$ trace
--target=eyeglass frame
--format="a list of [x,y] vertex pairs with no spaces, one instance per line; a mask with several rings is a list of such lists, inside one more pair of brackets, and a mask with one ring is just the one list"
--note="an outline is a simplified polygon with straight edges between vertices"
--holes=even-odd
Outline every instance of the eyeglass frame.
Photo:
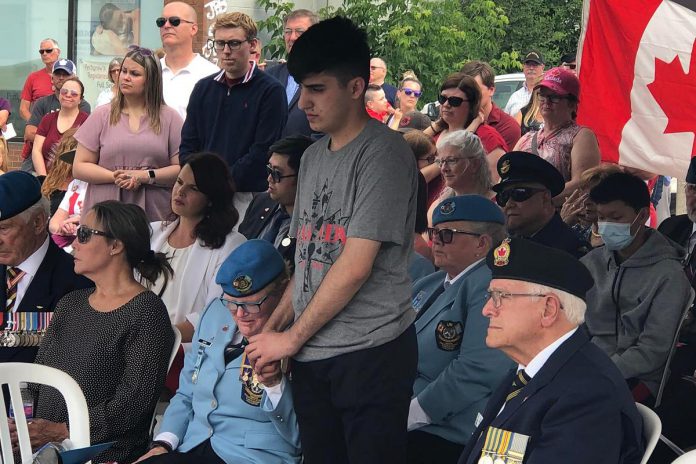
[[[88,243],[91,239],[93,235],[102,236],[109,239],[115,239],[112,235],[107,232],[94,229],[83,225],[79,225],[76,231],[76,239],[80,244],[84,244]],[[86,231],[83,233],[82,231]]]
[[[500,309],[504,298],[523,297],[548,297],[554,294],[550,293],[519,293],[509,292],[498,290],[493,290],[489,288],[486,291],[487,300],[493,300],[493,305],[495,309]],[[563,305],[561,303],[559,308],[563,309]],[[493,295],[498,295],[497,297]]]
[[[435,159],[434,162],[438,167],[438,168],[442,168],[442,165],[445,165],[452,169],[456,165],[462,160],[470,160],[470,157],[449,157],[442,159]],[[467,166],[463,169],[467,169],[470,163],[471,162],[467,161]]]
[[544,95],[540,93],[538,95],[539,102],[542,103],[558,104],[561,100],[567,100],[569,99],[569,95],[562,95],[554,94]]
[[43,49],[39,49],[39,54],[41,55],[46,54],[50,54],[54,52],[55,51],[55,47],[53,48]]
[[299,29],[295,29],[287,28],[283,30],[283,35],[286,36],[291,36],[294,32],[298,37],[300,36],[308,30],[306,29],[301,28]]
[[[232,300],[229,300],[224,297],[224,293],[218,298],[223,305],[230,311],[236,313],[241,307],[243,312],[247,314],[259,314],[261,311],[261,305],[271,296],[272,292],[271,292],[266,295],[260,300],[256,302],[240,302]],[[256,310],[250,311],[247,307],[247,305],[251,305],[256,306]],[[237,308],[231,308],[230,305],[235,305]]]
[[80,92],[73,90],[62,88],[61,88],[59,92],[60,96],[61,95],[67,96],[69,93],[69,96],[74,97],[76,98],[81,97]]
[[[532,192],[528,197],[522,200],[518,200],[512,199],[517,203],[521,203],[529,200],[533,196],[539,193],[547,190],[546,188],[534,187],[519,186],[517,187],[512,187],[498,192],[495,199],[497,204],[501,207],[505,207],[512,196],[512,194],[507,194],[507,192],[511,192],[517,190],[528,190]],[[503,196],[507,196],[507,197],[503,202]]]
[[[168,23],[173,27],[177,27],[183,22],[190,24],[195,24],[195,22],[184,19],[178,16],[171,16],[169,17],[159,17],[155,19],[155,24],[160,28],[164,27]],[[161,25],[158,23],[162,23]],[[173,23],[176,22],[176,24]]]
[[[430,240],[434,242],[434,238],[436,235],[441,244],[451,244],[454,238],[454,234],[459,234],[479,237],[483,234],[449,228],[445,228],[439,229],[432,227],[428,227],[426,231]],[[449,238],[445,240],[444,234],[448,234]]]
[[[213,49],[217,52],[224,52],[226,46],[231,51],[235,51],[240,49],[243,43],[248,42],[255,40],[255,38],[253,37],[241,41],[234,39],[230,40],[214,39],[209,38],[206,42],[207,49]],[[223,46],[219,49],[216,42],[223,42]],[[233,44],[235,44],[233,48]]]
[[465,102],[469,103],[469,100],[464,98],[460,97],[453,96],[447,97],[439,93],[437,101],[442,105],[446,102],[452,107],[456,108],[461,106]]
[[403,92],[406,96],[413,96],[418,99],[422,96],[423,92],[422,91],[418,91],[411,89],[402,87],[402,88],[398,89]]
[[280,172],[276,169],[270,164],[266,164],[267,175],[270,176],[274,183],[279,183],[282,179],[287,178],[296,177],[298,176],[297,172],[296,174],[288,175],[280,175]]

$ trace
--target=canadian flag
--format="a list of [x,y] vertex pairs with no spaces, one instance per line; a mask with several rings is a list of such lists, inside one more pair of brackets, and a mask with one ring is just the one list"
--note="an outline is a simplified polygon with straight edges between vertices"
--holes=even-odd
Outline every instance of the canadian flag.
[[598,138],[603,160],[680,178],[685,176],[691,158],[696,152],[696,0],[584,0],[582,32],[578,51],[581,87],[578,122],[593,129]]

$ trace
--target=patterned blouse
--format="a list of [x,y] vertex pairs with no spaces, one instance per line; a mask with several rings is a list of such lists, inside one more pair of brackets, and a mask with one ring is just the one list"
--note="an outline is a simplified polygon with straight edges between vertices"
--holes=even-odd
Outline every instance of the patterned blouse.
[[[549,133],[546,132],[546,126],[539,131],[529,132],[520,139],[519,146],[519,150],[537,154],[550,163],[561,173],[567,183],[572,178],[571,167],[571,153],[575,137],[583,127],[578,125],[575,121],[570,121],[569,123]],[[534,148],[534,141],[536,138],[536,151]]]

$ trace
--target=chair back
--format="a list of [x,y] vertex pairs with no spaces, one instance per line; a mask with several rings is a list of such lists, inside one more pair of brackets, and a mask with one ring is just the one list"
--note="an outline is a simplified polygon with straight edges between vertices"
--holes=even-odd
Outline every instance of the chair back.
[[[167,406],[168,406],[169,402],[167,401],[158,400],[152,417],[149,431],[151,436],[154,436],[156,425],[155,423],[157,419],[162,417]],[[168,368],[168,372],[174,360],[175,359],[181,344],[182,335],[179,329],[173,324],[172,327],[175,337],[169,361]]]
[[[77,383],[69,374],[54,368],[37,364],[27,363],[0,363],[0,385],[8,385],[11,405],[14,411],[21,458],[21,462],[31,462],[32,450],[20,388],[20,383],[35,383],[51,386],[61,393],[67,406],[70,438],[74,448],[81,448],[90,446],[90,432],[89,415],[86,400],[80,387]],[[5,401],[4,392],[0,388],[0,445],[2,449],[2,460],[6,463],[14,462],[13,454],[10,439],[7,414],[4,407]]]
[[661,420],[655,412],[646,406],[639,403],[635,403],[643,421],[643,436],[645,440],[645,452],[641,461],[641,464],[646,464],[655,448],[661,434],[662,427]]
[[696,450],[692,450],[678,457],[676,460],[672,461],[672,464],[696,464]]
[[170,369],[173,362],[177,354],[179,348],[181,344],[182,335],[179,329],[174,325],[172,325],[172,329],[175,337],[168,365],[168,370]]

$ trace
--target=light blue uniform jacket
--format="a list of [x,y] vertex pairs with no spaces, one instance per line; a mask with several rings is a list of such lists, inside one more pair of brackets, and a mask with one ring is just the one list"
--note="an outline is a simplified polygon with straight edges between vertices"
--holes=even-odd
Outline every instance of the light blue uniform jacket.
[[[301,454],[298,428],[291,395],[290,384],[286,382],[281,400],[275,409],[264,393],[261,405],[257,407],[245,403],[241,398],[242,384],[239,379],[242,355],[224,366],[224,350],[237,330],[235,322],[227,308],[216,299],[209,304],[202,316],[194,334],[191,350],[186,356],[178,390],[166,411],[160,432],[174,433],[180,440],[177,450],[183,452],[189,451],[209,438],[213,449],[225,462],[237,464],[244,463],[272,464],[299,463]],[[192,382],[201,339],[209,341],[210,345],[205,349],[196,383]]]
[[485,341],[489,320],[481,314],[487,298],[486,294],[491,278],[491,271],[482,260],[436,298],[435,293],[443,285],[446,275],[444,271],[436,272],[417,281],[413,287],[413,305],[417,312],[424,311],[415,322],[419,354],[417,375],[414,385],[414,395],[431,420],[431,424],[417,430],[434,434],[452,442],[465,444],[474,430],[478,414],[483,412],[490,395],[513,366],[513,362],[499,350],[487,348]]

